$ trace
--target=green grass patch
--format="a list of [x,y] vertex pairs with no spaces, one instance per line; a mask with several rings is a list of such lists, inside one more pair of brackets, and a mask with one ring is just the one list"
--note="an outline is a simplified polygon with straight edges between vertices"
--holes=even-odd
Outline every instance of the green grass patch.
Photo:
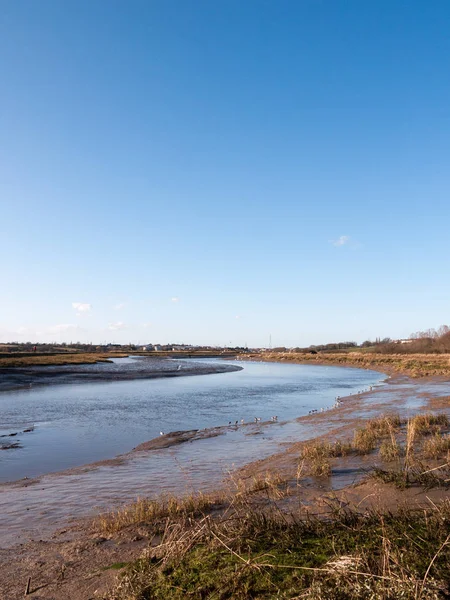
[[295,516],[251,510],[214,520],[208,517],[179,524],[169,531],[161,545],[149,551],[145,557],[129,566],[116,589],[108,598],[112,600],[174,600],[215,600],[282,599],[305,598],[311,600],[365,600],[380,598],[388,600],[401,598],[413,600],[447,598],[450,577],[450,508],[447,502],[440,507],[421,512],[405,511],[395,515],[374,513],[365,516],[348,512],[327,520],[301,519]]

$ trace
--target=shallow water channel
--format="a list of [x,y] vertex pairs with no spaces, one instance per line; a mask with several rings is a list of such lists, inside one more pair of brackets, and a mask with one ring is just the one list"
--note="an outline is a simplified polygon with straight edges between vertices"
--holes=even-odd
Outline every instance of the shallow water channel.
[[[369,387],[385,377],[378,373],[354,369],[305,365],[290,365],[271,363],[232,362],[244,368],[235,372],[164,379],[142,379],[121,381],[39,386],[0,394],[0,429],[1,441],[14,441],[21,447],[0,453],[0,482],[11,481],[26,477],[33,477],[113,457],[165,432],[222,426],[235,421],[253,422],[255,416],[265,421],[275,414],[281,422],[307,414],[309,410],[332,405],[336,396],[344,396]],[[113,365],[101,365],[102,369],[124,369],[130,371],[143,362],[138,359],[115,359]],[[160,361],[178,369],[191,367],[194,361]],[[222,364],[229,361],[210,360],[204,362]],[[88,374],[93,365],[85,365],[84,369]],[[32,432],[23,433],[23,429],[34,427]],[[9,433],[18,434],[10,438]]]
[[[228,471],[281,450],[284,443],[313,437],[327,431],[327,413],[320,425],[297,422],[294,418],[307,414],[310,410],[330,407],[338,396],[350,395],[380,384],[386,377],[381,373],[348,368],[268,363],[244,362],[240,371],[188,377],[45,386],[0,394],[0,427],[3,434],[35,425],[34,431],[15,436],[24,447],[2,452],[0,456],[0,477],[4,483],[0,485],[0,548],[31,538],[44,537],[57,527],[65,525],[69,518],[86,516],[140,496],[154,496],[164,492],[180,493],[218,486]],[[220,435],[163,449],[133,453],[115,464],[101,464],[91,467],[72,468],[91,462],[113,457],[159,435],[160,431],[201,429],[220,426]],[[253,423],[255,415],[269,424]],[[272,415],[278,415],[278,423],[269,423]],[[233,426],[243,418],[246,425]],[[62,473],[48,473],[71,468]]]

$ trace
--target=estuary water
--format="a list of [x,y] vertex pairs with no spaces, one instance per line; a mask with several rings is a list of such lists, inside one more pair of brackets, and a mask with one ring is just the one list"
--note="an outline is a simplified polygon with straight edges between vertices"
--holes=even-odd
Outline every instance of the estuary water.
[[[330,407],[337,396],[346,396],[380,383],[386,376],[373,371],[337,367],[232,361],[239,371],[184,377],[47,385],[0,393],[0,442],[16,442],[20,447],[0,451],[0,482],[32,477],[114,457],[129,451],[141,443],[171,431],[209,428],[227,425],[236,421],[252,422],[257,417],[266,422],[276,414],[280,422],[290,421],[315,409]],[[217,359],[189,360],[169,360],[153,361],[159,371],[162,364],[178,373],[192,370],[197,364],[220,369],[231,362]],[[125,358],[103,365],[102,369],[132,373],[142,365],[142,358]],[[95,367],[88,365],[76,368],[89,374]]]
[[[183,377],[40,386],[18,391],[0,393],[0,435],[18,434],[0,441],[17,440],[21,447],[0,452],[0,549],[31,539],[50,539],[56,529],[64,528],[74,519],[92,516],[141,497],[155,497],[163,493],[181,494],[200,490],[211,491],[222,484],[228,473],[250,462],[267,457],[281,450],[290,442],[308,439],[325,433],[340,420],[339,409],[332,410],[313,424],[295,419],[313,410],[332,406],[336,397],[358,393],[382,382],[386,375],[372,371],[334,367],[233,361],[241,370]],[[218,435],[159,449],[136,451],[117,460],[82,466],[92,462],[111,458],[155,437],[162,432],[214,428]],[[190,360],[169,365],[177,371],[196,368]],[[120,359],[113,369],[134,368],[133,359]],[[217,367],[223,371],[225,361],[216,361]],[[278,416],[278,422],[269,421],[274,414]],[[23,432],[34,425],[34,431]],[[255,416],[262,422],[254,423]]]

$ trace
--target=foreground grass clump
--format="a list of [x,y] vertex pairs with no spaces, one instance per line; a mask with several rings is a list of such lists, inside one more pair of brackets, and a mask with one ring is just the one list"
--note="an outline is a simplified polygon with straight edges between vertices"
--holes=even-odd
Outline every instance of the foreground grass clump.
[[353,447],[355,451],[361,454],[366,454],[372,452],[376,447],[380,439],[386,436],[389,436],[393,439],[395,433],[400,427],[402,423],[398,415],[384,415],[378,418],[369,420],[365,426],[354,431]]
[[436,415],[431,413],[420,414],[410,419],[408,426],[412,427],[417,435],[429,435],[438,432],[443,427],[448,427],[449,423],[449,420],[446,414],[441,413]]
[[220,505],[221,500],[219,496],[211,496],[199,493],[200,494],[190,495],[183,498],[178,498],[168,495],[155,500],[145,499],[139,499],[135,502],[115,511],[108,512],[98,517],[94,523],[94,527],[98,529],[105,534],[112,534],[132,525],[136,525],[142,523],[154,522],[166,518],[179,518],[194,517],[202,514],[206,511],[212,510],[215,506]]
[[397,515],[373,513],[364,516],[353,512],[344,512],[331,519],[301,518],[299,514],[282,515],[276,510],[259,510],[244,506],[214,519],[206,514],[194,520],[168,521],[161,544],[148,550],[142,558],[127,568],[115,591],[105,596],[110,600],[181,600],[224,599],[245,600],[250,598],[267,599],[304,598],[308,600],[355,600],[384,599],[429,600],[448,597],[450,576],[450,505],[448,501],[424,511],[401,511]]
[[304,461],[308,462],[310,474],[317,477],[330,476],[332,471],[330,459],[333,458],[346,456],[352,453],[353,449],[350,443],[338,441],[334,443],[330,443],[325,441],[314,441],[304,445],[300,452],[300,458]]
[[421,462],[417,461],[410,465],[406,464],[403,468],[390,470],[386,470],[381,468],[375,468],[372,473],[372,476],[386,483],[391,483],[401,490],[412,486],[420,486],[426,489],[437,488],[443,488],[448,489],[450,486],[450,469],[448,463],[438,467],[430,468],[424,465]]
[[427,439],[423,443],[422,451],[425,458],[437,459],[448,453],[450,450],[450,436],[446,435],[444,436],[438,433]]

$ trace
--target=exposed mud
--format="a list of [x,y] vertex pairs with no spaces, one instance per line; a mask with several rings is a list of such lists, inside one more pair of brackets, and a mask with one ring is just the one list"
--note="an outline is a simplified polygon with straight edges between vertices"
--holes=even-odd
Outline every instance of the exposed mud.
[[51,385],[132,380],[137,379],[150,379],[202,375],[240,371],[242,367],[225,362],[208,363],[185,360],[181,363],[175,360],[160,358],[135,357],[133,361],[127,362],[122,361],[103,363],[59,366],[42,366],[7,368],[2,368],[0,372],[0,392],[30,387],[38,385]]

